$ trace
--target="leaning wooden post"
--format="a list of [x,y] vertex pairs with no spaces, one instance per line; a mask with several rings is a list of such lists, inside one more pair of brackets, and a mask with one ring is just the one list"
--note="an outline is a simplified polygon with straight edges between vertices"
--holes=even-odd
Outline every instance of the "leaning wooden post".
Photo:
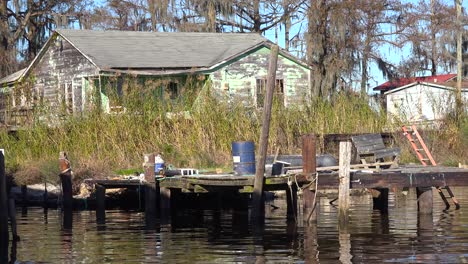
[[262,125],[262,129],[259,144],[260,145],[259,152],[259,158],[256,165],[256,171],[254,185],[252,205],[253,206],[252,217],[257,218],[264,216],[263,211],[264,206],[263,201],[263,191],[265,167],[265,164],[268,146],[269,133],[270,123],[274,89],[276,84],[276,77],[277,63],[279,48],[277,45],[273,45],[271,49],[268,72],[266,95],[264,101]]
[[348,218],[350,203],[350,173],[351,151],[351,142],[340,142],[339,149],[339,218],[340,224],[344,224],[348,222]]
[[[303,171],[304,174],[308,180],[313,181],[314,179],[317,181],[319,177],[315,177],[316,169],[316,136],[312,134],[302,136],[302,149]],[[303,189],[303,218],[304,222],[316,222],[318,217],[317,211],[316,190],[311,188],[315,186],[314,181],[311,186]]]
[[62,210],[72,210],[73,197],[72,190],[72,184],[71,165],[66,152],[62,151],[59,155],[59,164],[60,172],[59,176],[61,180],[62,190]]
[[8,249],[9,243],[8,222],[8,202],[6,181],[5,166],[4,157],[3,152],[0,151],[0,263],[8,263]]

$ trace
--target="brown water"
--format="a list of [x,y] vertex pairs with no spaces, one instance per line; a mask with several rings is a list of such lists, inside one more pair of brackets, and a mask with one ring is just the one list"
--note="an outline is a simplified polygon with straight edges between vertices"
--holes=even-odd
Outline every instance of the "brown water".
[[468,263],[468,194],[461,188],[453,188],[461,203],[461,209],[444,212],[440,199],[434,191],[434,214],[430,217],[417,218],[416,198],[413,191],[404,199],[397,199],[391,192],[388,215],[382,215],[377,211],[373,211],[370,196],[358,197],[353,200],[349,226],[339,229],[337,225],[337,208],[329,204],[328,198],[322,198],[320,204],[320,218],[317,226],[307,227],[303,226],[301,216],[297,224],[285,222],[285,202],[281,198],[272,202],[278,209],[267,204],[267,217],[263,228],[254,228],[249,223],[247,214],[230,210],[218,212],[213,210],[180,212],[176,220],[166,224],[159,222],[147,224],[143,213],[135,211],[107,210],[106,224],[96,225],[95,211],[77,211],[73,213],[73,229],[63,229],[63,217],[60,210],[46,210],[39,208],[17,209],[18,229],[21,239],[14,247],[12,256],[18,261],[57,263],[315,263],[459,263]]

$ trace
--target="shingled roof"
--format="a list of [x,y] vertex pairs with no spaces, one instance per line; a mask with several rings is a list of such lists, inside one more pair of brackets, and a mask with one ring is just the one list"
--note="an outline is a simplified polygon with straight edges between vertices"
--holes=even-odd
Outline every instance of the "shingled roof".
[[444,83],[449,81],[455,78],[457,74],[442,74],[444,75],[426,76],[419,77],[403,78],[395,79],[384,83],[380,85],[373,88],[374,91],[379,91],[384,92],[400,87],[416,82],[439,83]]
[[267,39],[258,34],[251,33],[247,34],[233,33],[173,33],[151,32],[119,31],[68,30],[61,29],[56,31],[86,56],[97,66],[102,69],[174,69],[201,68],[213,66],[252,49],[268,43]]

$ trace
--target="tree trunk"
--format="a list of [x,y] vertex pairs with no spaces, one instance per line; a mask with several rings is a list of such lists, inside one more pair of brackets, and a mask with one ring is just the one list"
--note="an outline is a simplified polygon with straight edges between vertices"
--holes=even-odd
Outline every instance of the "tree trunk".
[[289,1],[284,1],[285,3],[283,8],[284,10],[284,18],[285,36],[285,50],[289,51],[290,45],[290,33],[291,23],[290,12],[288,4]]
[[261,25],[260,8],[260,0],[253,0],[253,16],[254,32],[261,33],[260,28],[261,30]]
[[462,84],[462,63],[463,65],[462,56],[462,27],[461,22],[462,24],[461,18],[462,18],[461,14],[462,10],[462,0],[455,0],[457,15],[457,83],[455,100],[456,106],[456,119],[459,125],[461,122],[461,118],[464,111],[462,98],[461,94]]

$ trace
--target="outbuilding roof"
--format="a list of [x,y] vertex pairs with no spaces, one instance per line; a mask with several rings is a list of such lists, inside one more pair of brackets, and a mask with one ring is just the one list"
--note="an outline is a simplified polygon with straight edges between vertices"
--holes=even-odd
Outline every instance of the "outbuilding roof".
[[404,78],[400,78],[392,80],[391,80],[373,88],[374,91],[379,91],[384,92],[400,87],[416,82],[437,83],[444,83],[449,81],[456,77],[456,74],[441,74],[443,75],[427,76],[418,77]]

